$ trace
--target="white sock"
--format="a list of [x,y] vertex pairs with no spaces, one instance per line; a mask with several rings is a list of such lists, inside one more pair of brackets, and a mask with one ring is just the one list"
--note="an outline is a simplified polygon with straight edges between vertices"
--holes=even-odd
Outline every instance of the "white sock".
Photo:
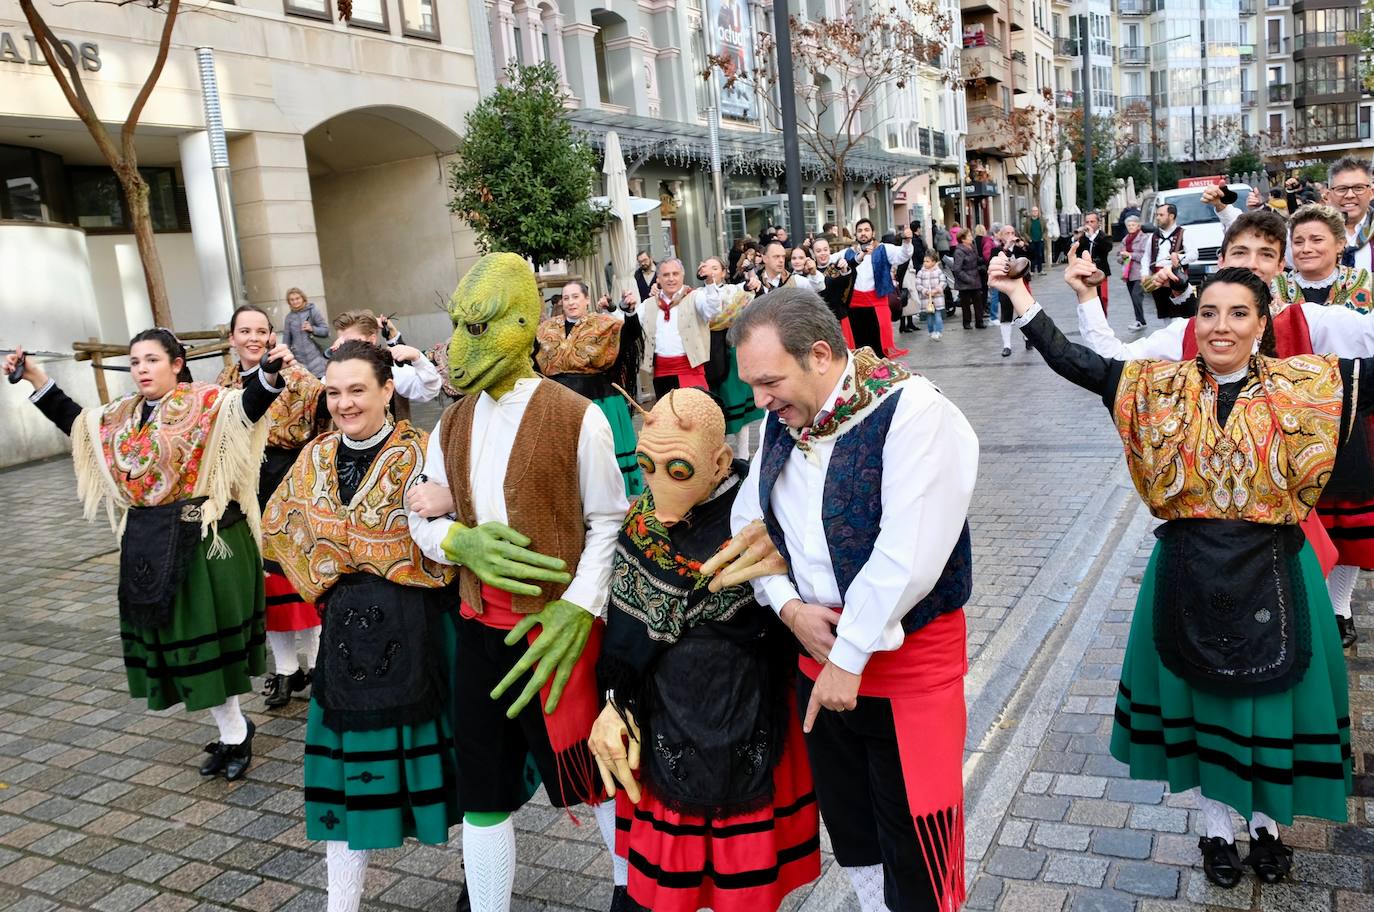
[[1235,835],[1232,817],[1232,811],[1229,806],[1204,796],[1199,793],[1198,798],[1199,807],[1202,817],[1203,835],[1207,838],[1219,837],[1229,843],[1235,843]]
[[613,866],[613,885],[625,887],[628,883],[628,860],[618,854],[615,849],[616,834],[615,799],[609,799],[592,808],[599,829],[612,858]]
[[1012,328],[1012,323],[999,322],[998,326],[1001,336],[1004,348],[1011,348]]
[[237,745],[243,743],[247,737],[247,721],[241,710],[238,696],[234,695],[228,698],[225,703],[220,706],[210,708],[210,712],[219,730],[220,736],[219,740],[225,745]]
[[501,823],[487,827],[479,827],[465,821],[462,832],[462,853],[467,887],[473,912],[509,912],[515,871],[516,849],[513,821],[509,817]]
[[1347,619],[1352,617],[1352,608],[1351,604],[1353,593],[1358,577],[1359,567],[1350,565],[1336,565],[1331,571],[1327,578],[1328,590],[1334,612],[1339,616]]
[[267,631],[267,640],[272,652],[274,661],[274,669],[276,674],[289,675],[299,669],[299,664],[296,649],[296,631]]
[[843,867],[844,871],[848,876],[855,891],[861,912],[888,912],[884,899],[884,880],[883,869],[881,865],[858,867]]
[[321,626],[316,626],[298,632],[299,636],[301,654],[304,658],[306,671],[311,671],[315,668],[320,644]]
[[369,859],[369,851],[350,849],[345,841],[329,840],[326,844],[327,878],[328,888],[327,912],[357,912],[360,906]]
[[1255,811],[1248,827],[1252,838],[1258,838],[1257,831],[1261,828],[1266,829],[1271,836],[1278,837],[1279,833],[1278,825],[1274,819],[1262,812]]

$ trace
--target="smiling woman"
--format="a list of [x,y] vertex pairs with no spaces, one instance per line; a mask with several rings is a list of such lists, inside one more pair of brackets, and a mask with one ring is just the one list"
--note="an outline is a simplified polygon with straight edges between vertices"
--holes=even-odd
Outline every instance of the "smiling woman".
[[[1114,419],[1136,489],[1154,515],[1165,521],[1141,587],[1122,669],[1110,752],[1138,779],[1166,780],[1174,791],[1200,786],[1204,831],[1200,846],[1205,874],[1215,885],[1235,887],[1246,864],[1268,884],[1285,878],[1293,855],[1278,837],[1278,826],[1302,814],[1344,821],[1352,785],[1347,681],[1339,637],[1318,560],[1300,528],[1327,483],[1358,414],[1368,414],[1374,389],[1374,359],[1349,360],[1328,356],[1271,357],[1270,286],[1247,269],[1221,268],[1203,291],[1195,328],[1199,358],[1181,361],[1109,360],[1065,339],[1020,283],[1007,279],[1005,259],[998,257],[990,268],[990,281],[1012,297],[1023,331],[1057,374],[1099,395]],[[1250,854],[1241,863],[1227,805],[1250,820]]]

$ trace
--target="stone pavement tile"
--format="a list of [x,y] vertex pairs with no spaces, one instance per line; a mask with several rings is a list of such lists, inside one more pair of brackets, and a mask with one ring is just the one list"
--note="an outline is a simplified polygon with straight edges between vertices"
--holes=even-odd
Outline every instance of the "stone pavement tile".
[[300,888],[288,883],[277,881],[265,881],[235,900],[235,904],[253,912],[276,912],[300,892]]
[[1107,889],[1076,890],[1071,894],[1067,912],[1135,912],[1138,898],[1134,896]]
[[8,884],[12,886],[22,886],[56,864],[50,859],[33,856],[23,856],[0,869],[0,884]]
[[1260,912],[1331,912],[1333,905],[1332,894],[1328,891],[1314,891],[1298,885],[1287,884],[1261,885]]
[[1163,898],[1172,898],[1178,895],[1181,877],[1179,869],[1146,862],[1117,862],[1112,882],[1116,889],[1141,896]]
[[1370,859],[1361,857],[1321,854],[1300,850],[1295,853],[1292,878],[1297,881],[1351,890],[1360,890],[1366,887],[1366,866]]
[[1051,821],[1063,821],[1069,810],[1071,802],[1068,798],[1045,796],[1022,795],[1013,802],[1011,812],[1014,816]]
[[965,908],[982,912],[995,909],[1004,889],[1004,882],[999,878],[989,875],[980,875],[974,881],[968,892]]
[[116,877],[103,873],[91,873],[62,892],[61,901],[83,908],[89,908],[99,899],[111,893],[121,884]]
[[993,875],[1022,880],[1033,880],[1038,876],[1046,860],[1046,853],[1027,849],[1000,847],[994,849],[984,868]]
[[1189,812],[1183,809],[1136,805],[1131,808],[1129,821],[1131,828],[1176,833],[1185,833],[1189,831]]
[[197,901],[188,897],[167,893],[163,893],[156,896],[138,908],[136,912],[187,912],[197,905]]
[[217,877],[196,889],[194,894],[204,899],[217,902],[229,903],[235,901],[241,896],[261,883],[260,878],[237,871],[226,871]]
[[1032,829],[1032,822],[1027,820],[1007,819],[1003,824],[997,840],[999,845],[1015,847],[1024,847]]
[[21,896],[16,894],[12,900],[5,903],[4,908],[9,912],[50,912],[58,908],[58,904],[54,901],[45,897],[30,894]]
[[222,873],[221,869],[199,862],[188,862],[159,881],[162,886],[182,892],[192,892]]
[[1107,856],[1134,859],[1144,859],[1150,856],[1155,836],[1151,833],[1134,830],[1102,829],[1092,831],[1091,849],[1094,853]]
[[1068,824],[1045,823],[1036,825],[1032,842],[1038,846],[1051,849],[1082,851],[1088,849],[1092,831],[1087,827]]
[[1335,895],[1335,912],[1374,912],[1374,895],[1366,893],[1352,893],[1338,890]]
[[111,893],[97,900],[92,904],[92,908],[98,912],[133,912],[148,901],[157,896],[157,892],[145,886],[133,884],[125,884],[118,887]]
[[1068,890],[1064,888],[1050,887],[1008,882],[999,906],[1000,912],[1059,912],[1064,909],[1068,896]]
[[1052,883],[1074,884],[1087,887],[1098,888],[1104,884],[1109,864],[1108,859],[1082,854],[1051,853],[1042,876],[1045,882]]
[[1127,802],[1134,804],[1158,804],[1163,801],[1165,789],[1165,783],[1130,779],[1111,782],[1107,789],[1107,797],[1112,800]]
[[27,880],[23,886],[27,889],[58,896],[63,895],[67,888],[87,875],[87,871],[81,868],[59,863],[49,868],[37,876]]
[[1067,822],[1092,826],[1115,827],[1124,827],[1131,809],[1127,804],[1103,800],[1079,799],[1073,801],[1066,818]]
[[1199,862],[1199,867],[1188,872],[1186,878],[1185,897],[1190,903],[1223,909],[1251,909],[1258,887],[1253,878],[1247,876],[1233,889],[1225,889],[1210,883],[1202,871]]

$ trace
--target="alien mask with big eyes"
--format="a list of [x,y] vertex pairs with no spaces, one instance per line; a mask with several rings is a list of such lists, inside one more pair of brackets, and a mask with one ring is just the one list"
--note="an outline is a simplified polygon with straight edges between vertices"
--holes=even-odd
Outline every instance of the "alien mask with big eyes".
[[656,517],[666,526],[671,526],[689,513],[693,507],[707,499],[728,474],[733,454],[725,439],[725,420],[719,405],[704,390],[682,387],[661,398],[645,418],[638,442],[637,458],[653,497]]

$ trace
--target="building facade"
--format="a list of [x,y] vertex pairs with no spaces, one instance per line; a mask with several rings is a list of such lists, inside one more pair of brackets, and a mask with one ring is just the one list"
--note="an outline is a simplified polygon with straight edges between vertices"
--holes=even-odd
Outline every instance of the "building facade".
[[[468,0],[355,0],[352,24],[339,23],[331,0],[242,0],[205,10],[182,8],[165,69],[142,114],[136,145],[140,164],[152,188],[151,206],[176,329],[204,329],[228,322],[233,301],[205,125],[196,47],[214,48],[232,179],[233,209],[248,299],[280,317],[287,288],[298,287],[330,314],[358,306],[396,314],[416,342],[439,337],[447,320],[435,303],[447,297],[476,253],[469,230],[447,211],[446,160],[479,93]],[[121,343],[152,324],[143,276],[119,185],[43,62],[15,0],[0,0],[0,269],[0,316],[11,344],[66,352],[77,339]],[[100,116],[116,133],[152,63],[163,17],[140,6],[42,4],[54,32],[78,50],[85,84]],[[59,452],[66,442],[26,403],[18,386],[0,385],[0,419],[18,445],[0,449],[0,465]],[[92,368],[61,360],[48,370],[81,402],[96,402]],[[220,364],[215,359],[193,365],[197,376],[212,376]],[[127,381],[110,374],[111,391],[127,390]]]

